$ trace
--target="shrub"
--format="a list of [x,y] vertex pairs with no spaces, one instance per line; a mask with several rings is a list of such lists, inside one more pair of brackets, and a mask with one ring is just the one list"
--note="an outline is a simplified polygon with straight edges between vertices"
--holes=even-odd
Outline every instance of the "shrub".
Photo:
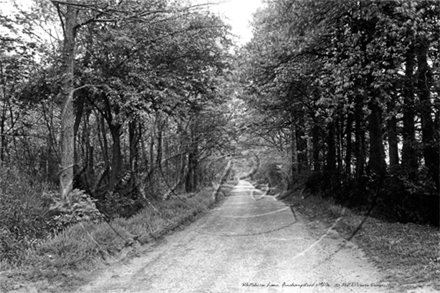
[[145,205],[142,198],[138,198],[134,199],[132,197],[123,195],[119,192],[105,192],[104,199],[97,202],[97,206],[100,212],[110,219],[114,219],[120,217],[128,218],[134,215],[142,209]]
[[36,182],[30,177],[15,168],[2,168],[0,172],[0,259],[8,261],[10,263],[20,263],[24,251],[40,242],[49,235],[51,224],[49,213],[50,200],[44,196],[46,190],[52,187],[46,183]]
[[384,185],[379,202],[379,207],[383,213],[388,214],[395,220],[402,222],[430,223],[438,226],[439,216],[438,210],[439,208],[439,196],[434,183],[428,174],[426,169],[419,170],[418,174],[410,173],[407,168],[401,167],[391,169],[385,180]]
[[54,232],[58,232],[73,224],[84,221],[99,221],[104,217],[97,208],[95,204],[96,200],[92,198],[82,190],[74,189],[70,193],[66,201],[59,198],[58,193],[53,192],[46,195],[51,199],[52,203],[50,210],[52,216],[53,214],[52,224]]
[[337,172],[315,172],[310,175],[305,182],[305,190],[313,194],[320,194],[324,197],[335,194],[331,191],[338,190],[342,187],[342,175]]

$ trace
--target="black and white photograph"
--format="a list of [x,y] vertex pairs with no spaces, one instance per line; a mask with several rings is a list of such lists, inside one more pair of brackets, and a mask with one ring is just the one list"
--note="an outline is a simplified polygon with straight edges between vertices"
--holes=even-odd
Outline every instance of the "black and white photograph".
[[440,289],[440,0],[0,0],[0,293],[437,293]]

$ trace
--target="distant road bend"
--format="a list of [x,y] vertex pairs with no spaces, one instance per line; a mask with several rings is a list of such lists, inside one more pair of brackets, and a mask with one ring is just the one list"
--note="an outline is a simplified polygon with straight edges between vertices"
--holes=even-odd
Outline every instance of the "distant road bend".
[[253,186],[246,181],[240,181],[223,204],[183,230],[168,236],[159,244],[147,248],[144,256],[133,259],[127,264],[116,264],[99,274],[93,282],[81,288],[77,292],[107,293],[112,292],[145,292],[196,293],[261,292],[388,292],[385,287],[380,287],[380,275],[355,245],[349,243],[335,254],[343,240],[332,230],[323,231],[322,236],[314,236],[301,218],[296,218],[291,209],[271,196],[266,196],[260,199],[252,192]]

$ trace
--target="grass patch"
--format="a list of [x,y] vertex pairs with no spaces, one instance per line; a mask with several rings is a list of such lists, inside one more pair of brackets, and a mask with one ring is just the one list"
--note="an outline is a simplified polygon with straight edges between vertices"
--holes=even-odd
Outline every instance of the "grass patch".
[[[368,217],[361,228],[352,239],[367,255],[383,273],[391,288],[401,291],[411,290],[427,286],[440,291],[440,251],[439,232],[438,228],[426,225],[406,224],[391,222],[385,222],[372,217]],[[333,201],[320,198],[316,196],[303,196],[298,192],[294,192],[283,199],[294,206],[298,212],[310,221],[319,221],[327,225],[332,225],[336,219],[341,218],[335,228],[346,240],[350,237],[364,219],[363,211],[352,211],[335,204]]]
[[23,253],[22,264],[13,266],[3,261],[0,272],[0,292],[6,292],[23,288],[37,288],[43,292],[67,292],[72,291],[84,282],[93,270],[106,263],[112,262],[123,259],[127,254],[135,255],[136,247],[153,241],[174,229],[197,218],[201,213],[206,211],[215,203],[212,195],[213,189],[206,189],[190,197],[182,196],[173,196],[169,201],[149,201],[146,208],[130,218],[117,218],[110,223],[102,222],[98,223],[84,222],[76,224],[38,245],[34,248],[30,248]]

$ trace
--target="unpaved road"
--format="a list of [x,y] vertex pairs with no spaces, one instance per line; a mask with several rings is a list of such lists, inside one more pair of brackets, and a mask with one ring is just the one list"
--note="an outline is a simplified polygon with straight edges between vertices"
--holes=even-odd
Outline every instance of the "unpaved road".
[[308,230],[303,220],[292,212],[289,207],[269,196],[259,199],[257,194],[250,191],[252,187],[247,181],[240,181],[223,204],[183,230],[166,237],[160,244],[149,247],[143,256],[133,259],[127,264],[114,265],[99,274],[93,282],[81,288],[76,292],[107,292],[151,292],[155,293],[166,292],[195,292],[202,293],[217,292],[222,293],[237,292],[390,292],[380,285],[380,275],[364,256],[362,252],[350,243],[335,253],[344,241],[331,229],[323,229],[320,237]]

